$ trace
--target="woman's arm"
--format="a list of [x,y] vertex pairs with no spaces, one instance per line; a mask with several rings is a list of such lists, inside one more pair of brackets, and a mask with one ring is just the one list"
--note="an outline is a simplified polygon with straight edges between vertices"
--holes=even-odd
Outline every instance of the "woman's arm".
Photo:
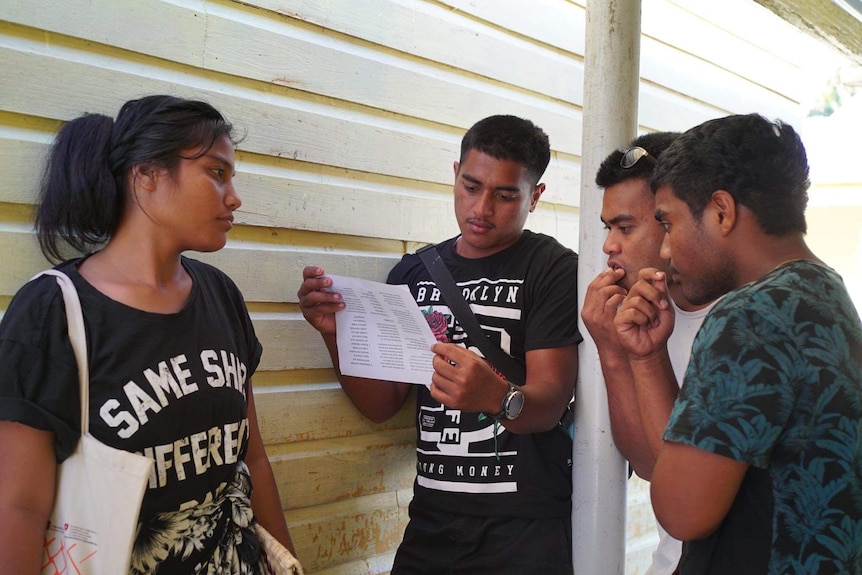
[[39,575],[41,567],[45,529],[53,506],[57,465],[54,448],[54,433],[9,421],[0,421],[0,564],[3,572],[8,573]]
[[252,484],[252,508],[259,523],[296,556],[296,552],[288,529],[274,475],[261,436],[257,418],[251,381],[248,381],[248,399],[249,443],[245,460],[250,472]]

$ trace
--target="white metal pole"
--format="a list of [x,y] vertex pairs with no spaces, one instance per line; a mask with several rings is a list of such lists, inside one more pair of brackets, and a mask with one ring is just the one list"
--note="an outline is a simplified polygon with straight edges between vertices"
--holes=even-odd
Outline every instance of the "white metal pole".
[[[586,29],[581,179],[578,300],[582,305],[587,285],[606,265],[606,256],[601,252],[604,234],[600,219],[602,190],[595,185],[595,174],[601,162],[613,149],[622,147],[635,136],[637,131],[641,6],[640,0],[588,0],[586,8]],[[576,392],[573,456],[573,555],[575,575],[622,575],[625,562],[626,465],[613,443],[607,406],[607,398],[595,345],[579,319],[580,328],[585,340],[579,350],[579,380]]]

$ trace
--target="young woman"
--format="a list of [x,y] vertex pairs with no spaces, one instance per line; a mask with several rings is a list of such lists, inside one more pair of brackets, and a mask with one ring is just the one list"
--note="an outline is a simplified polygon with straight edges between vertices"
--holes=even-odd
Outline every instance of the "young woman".
[[[235,170],[233,129],[220,113],[206,103],[159,95],[126,102],[115,120],[99,114],[87,114],[66,124],[58,135],[47,164],[36,217],[36,230],[43,253],[53,261],[61,261],[64,242],[85,255],[57,265],[73,280],[82,301],[90,364],[90,433],[106,444],[153,458],[154,468],[143,504],[129,573],[214,574],[266,573],[253,527],[256,520],[293,551],[272,471],[258,429],[251,379],[262,353],[240,291],[227,276],[215,268],[181,255],[186,250],[209,252],[223,248],[240,200],[232,184]],[[77,368],[68,339],[63,299],[54,278],[41,277],[25,285],[14,297],[0,325],[0,465],[0,563],[5,573],[39,573],[45,526],[52,507],[57,465],[74,450],[80,427]]]

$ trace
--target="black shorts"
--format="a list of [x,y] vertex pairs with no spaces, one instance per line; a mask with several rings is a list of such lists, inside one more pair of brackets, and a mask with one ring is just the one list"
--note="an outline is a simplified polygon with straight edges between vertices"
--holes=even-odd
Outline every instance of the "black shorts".
[[406,528],[403,540],[396,554],[391,575],[573,575],[571,518],[539,519],[507,518],[488,518],[438,513],[418,512],[411,507],[410,520]]

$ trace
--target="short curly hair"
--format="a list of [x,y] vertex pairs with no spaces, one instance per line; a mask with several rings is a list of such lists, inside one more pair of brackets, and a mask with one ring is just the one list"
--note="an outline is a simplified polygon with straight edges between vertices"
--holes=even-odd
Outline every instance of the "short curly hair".
[[806,232],[805,210],[808,202],[809,170],[805,149],[799,136],[791,126],[779,120],[773,122],[758,114],[729,116],[705,122],[685,132],[665,151],[652,176],[651,185],[653,192],[664,186],[669,186],[676,197],[684,201],[696,218],[700,219],[714,191],[724,190],[731,194],[736,202],[747,207],[755,214],[758,224],[765,233],[778,236]]
[[550,147],[548,135],[531,121],[510,115],[495,115],[483,119],[474,124],[462,138],[460,160],[463,163],[469,151],[474,149],[498,160],[513,161],[526,167],[531,182],[534,186],[543,175],[550,161]]

